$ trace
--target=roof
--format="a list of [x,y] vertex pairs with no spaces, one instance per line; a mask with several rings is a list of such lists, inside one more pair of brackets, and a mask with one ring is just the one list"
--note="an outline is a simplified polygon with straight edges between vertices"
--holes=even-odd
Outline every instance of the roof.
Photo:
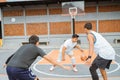
[[31,5],[35,4],[36,5],[42,5],[47,4],[45,5],[52,4],[58,4],[64,2],[77,1],[81,1],[90,2],[94,2],[98,3],[103,1],[114,2],[120,2],[120,0],[17,0],[13,2],[9,1],[10,2],[5,2],[5,0],[3,0],[3,2],[0,1],[0,7],[3,7],[7,5],[14,6],[18,6]]

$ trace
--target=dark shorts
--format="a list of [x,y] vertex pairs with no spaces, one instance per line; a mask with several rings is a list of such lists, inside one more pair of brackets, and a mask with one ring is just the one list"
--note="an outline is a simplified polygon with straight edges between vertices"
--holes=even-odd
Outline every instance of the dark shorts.
[[112,61],[113,60],[108,60],[104,59],[98,55],[93,62],[92,65],[97,65],[99,69],[100,68],[105,69],[105,68],[109,69],[110,65]]
[[34,80],[36,76],[32,73],[32,70],[28,69],[24,69],[13,67],[7,66],[7,68],[6,68],[9,79],[10,80]]

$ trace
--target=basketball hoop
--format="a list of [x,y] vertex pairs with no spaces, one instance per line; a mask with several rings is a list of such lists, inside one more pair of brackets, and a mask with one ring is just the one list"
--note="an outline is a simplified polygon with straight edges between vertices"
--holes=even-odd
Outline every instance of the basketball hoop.
[[73,32],[71,33],[75,34],[75,17],[78,16],[84,15],[84,1],[76,1],[72,0],[71,2],[63,2],[62,5],[62,16],[71,16],[71,23],[73,24],[71,24]]
[[77,14],[77,7],[70,7],[69,9],[69,13],[71,16],[71,18],[75,18],[75,17]]

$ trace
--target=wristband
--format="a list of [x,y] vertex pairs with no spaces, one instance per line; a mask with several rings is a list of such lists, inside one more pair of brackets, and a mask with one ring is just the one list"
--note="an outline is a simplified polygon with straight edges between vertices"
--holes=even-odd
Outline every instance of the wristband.
[[87,56],[89,57],[85,60],[88,61],[86,60],[91,59],[91,56]]

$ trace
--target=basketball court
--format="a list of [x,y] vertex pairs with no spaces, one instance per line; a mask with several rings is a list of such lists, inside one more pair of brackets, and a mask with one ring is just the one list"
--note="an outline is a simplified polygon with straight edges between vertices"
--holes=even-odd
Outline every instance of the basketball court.
[[[90,77],[89,68],[88,70],[89,66],[90,65],[85,64],[83,60],[82,62],[80,59],[80,55],[82,54],[80,51],[76,50],[74,50],[74,54],[76,59],[77,69],[78,67],[78,72],[74,72],[71,70],[72,71],[68,71],[58,68],[60,67],[56,67],[54,71],[50,72],[52,71],[49,71],[49,69],[51,65],[50,63],[43,59],[37,62],[33,67],[33,69],[39,73],[40,73],[44,76],[50,77],[54,76],[52,77],[69,77],[74,78],[72,77],[76,78],[79,77],[77,78],[84,77]],[[110,76],[114,75],[115,76],[119,76],[118,72],[119,73],[120,66],[118,62],[114,61],[112,63],[111,69],[107,71],[108,75]],[[52,50],[48,55],[54,59],[55,60],[57,60],[57,58],[59,51],[57,50]],[[68,56],[66,56],[66,60],[62,62],[60,62],[67,66],[71,66],[71,64],[70,60]],[[94,53],[92,60],[94,59],[96,55]],[[85,50],[85,54],[89,53],[88,52],[88,50]]]
[[[46,54],[52,58],[53,60],[57,61],[60,46],[66,39],[71,38],[71,34],[76,34],[80,35],[79,41],[80,43],[81,48],[84,49],[84,53],[83,53],[76,49],[73,50],[76,61],[78,72],[75,72],[72,70],[67,71],[59,67],[54,67],[56,68],[52,71],[49,70],[52,65],[52,64],[48,62],[44,59],[40,57],[37,58],[35,62],[31,65],[31,68],[36,75],[41,79],[39,80],[92,80],[89,70],[90,65],[86,64],[85,61],[81,61],[81,55],[83,54],[88,55],[88,47],[89,49],[88,42],[86,36],[84,32],[84,24],[87,22],[91,22],[93,26],[93,30],[102,34],[113,47],[115,49],[116,53],[116,59],[112,61],[112,63],[109,70],[107,70],[108,80],[120,80],[120,6],[119,1],[115,0],[107,0],[108,2],[101,0],[49,0],[0,0],[0,80],[8,80],[8,78],[5,67],[3,69],[3,65],[8,57],[16,51],[22,44],[23,43],[28,43],[28,37],[31,35],[36,34],[38,35],[40,39],[40,43],[42,43],[38,46],[44,50],[45,50]],[[72,69],[72,66],[70,58],[66,55],[65,56],[65,61],[63,61],[59,62],[66,66],[70,66]],[[103,80],[99,70],[97,70],[98,74],[99,74],[100,80]],[[92,62],[95,58],[97,54],[93,53],[92,60]]]
[[[64,80],[62,79],[67,80],[80,80],[78,79],[85,80],[91,80],[91,77],[89,71],[89,65],[84,64],[84,63],[85,62],[80,60],[80,56],[82,53],[78,50],[74,50],[74,54],[76,59],[76,61],[78,72],[73,72],[72,70],[68,71],[60,68],[61,67],[56,67],[54,71],[50,72],[52,71],[49,71],[49,70],[51,66],[51,64],[45,60],[40,58],[39,56],[38,58],[32,66],[33,67],[31,67],[33,71],[40,79],[41,80]],[[109,70],[107,70],[108,80],[118,80],[120,79],[119,75],[120,77],[120,55],[118,54],[120,50],[120,49],[116,49],[117,54],[116,55],[116,60],[112,62],[112,64]],[[4,50],[0,52],[0,54],[4,52],[5,54],[2,56],[0,56],[0,57],[2,61],[0,69],[1,69],[0,72],[1,70],[0,76],[0,80],[8,80],[6,73],[5,67],[4,69],[3,66],[2,66],[4,62],[3,60],[7,60],[2,57],[6,57],[5,56],[6,54],[14,52],[16,50]],[[56,50],[52,50],[46,55],[48,55],[54,59],[55,60],[57,60],[58,55],[59,51],[58,49],[54,49]],[[62,63],[66,66],[71,66],[71,64],[70,60],[68,56],[66,56],[66,60],[61,62]],[[102,80],[102,78],[100,74],[99,69],[98,71],[100,78],[100,80]],[[96,55],[94,53],[94,55],[92,59],[92,60],[94,59]],[[84,50],[85,52],[86,55],[88,51],[88,50]]]

